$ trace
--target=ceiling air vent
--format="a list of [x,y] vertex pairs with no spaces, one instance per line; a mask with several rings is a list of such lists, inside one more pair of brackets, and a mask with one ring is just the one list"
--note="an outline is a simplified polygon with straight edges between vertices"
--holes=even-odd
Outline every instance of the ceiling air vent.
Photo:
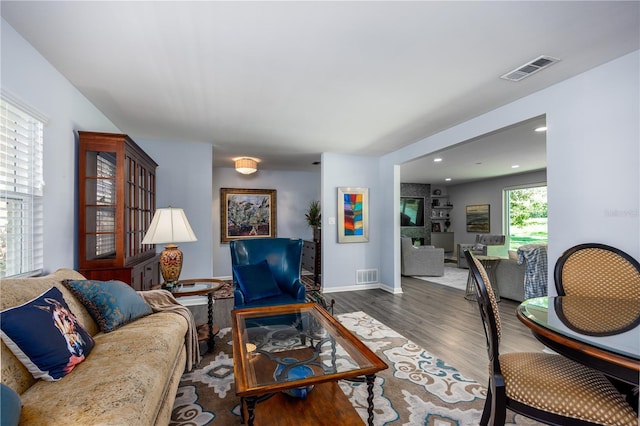
[[516,82],[521,80],[539,71],[552,65],[561,60],[559,59],[543,55],[507,73],[499,78]]

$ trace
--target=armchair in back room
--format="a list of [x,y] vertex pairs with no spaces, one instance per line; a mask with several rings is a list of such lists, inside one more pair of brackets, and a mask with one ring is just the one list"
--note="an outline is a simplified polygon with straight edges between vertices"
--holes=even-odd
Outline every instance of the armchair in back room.
[[411,238],[403,237],[401,240],[401,274],[407,276],[444,276],[444,249],[431,246],[413,246]]
[[500,246],[505,244],[506,239],[505,235],[489,234],[477,234],[476,237],[475,243],[471,244],[457,244],[457,266],[460,268],[468,268],[468,264],[464,254],[464,250],[470,250],[475,256],[482,255],[486,256],[488,252],[487,250],[487,246]]
[[234,308],[277,305],[296,303],[304,303],[306,298],[306,290],[300,279],[302,250],[303,243],[301,239],[276,238],[257,238],[231,241],[230,246],[233,274],[234,298]]

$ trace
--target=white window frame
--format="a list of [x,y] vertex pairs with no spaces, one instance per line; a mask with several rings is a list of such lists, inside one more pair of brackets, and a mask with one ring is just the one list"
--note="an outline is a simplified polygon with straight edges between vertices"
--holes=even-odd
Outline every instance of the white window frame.
[[548,192],[548,186],[546,181],[541,182],[504,187],[502,192],[503,204],[502,212],[503,218],[503,233],[505,236],[505,246],[509,251],[511,246],[510,221],[509,212],[510,207],[509,202],[508,191],[532,188],[543,187],[543,186],[547,188],[547,194]]
[[44,256],[43,155],[44,127],[46,123],[44,116],[3,90],[0,96],[0,278],[40,275],[43,270]]

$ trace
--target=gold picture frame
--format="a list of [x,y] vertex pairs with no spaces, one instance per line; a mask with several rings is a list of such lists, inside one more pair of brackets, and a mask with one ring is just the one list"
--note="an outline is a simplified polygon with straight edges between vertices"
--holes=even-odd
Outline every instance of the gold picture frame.
[[260,238],[275,238],[277,234],[277,191],[273,189],[249,189],[221,188],[220,193],[221,225],[221,243],[227,243],[233,240]]

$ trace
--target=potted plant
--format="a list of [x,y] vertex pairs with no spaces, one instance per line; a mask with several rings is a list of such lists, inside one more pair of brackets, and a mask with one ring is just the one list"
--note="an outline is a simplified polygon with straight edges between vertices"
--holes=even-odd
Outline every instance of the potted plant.
[[314,241],[320,241],[321,216],[321,208],[320,201],[316,200],[311,201],[307,212],[305,215],[306,220],[309,226],[313,228],[313,235]]

